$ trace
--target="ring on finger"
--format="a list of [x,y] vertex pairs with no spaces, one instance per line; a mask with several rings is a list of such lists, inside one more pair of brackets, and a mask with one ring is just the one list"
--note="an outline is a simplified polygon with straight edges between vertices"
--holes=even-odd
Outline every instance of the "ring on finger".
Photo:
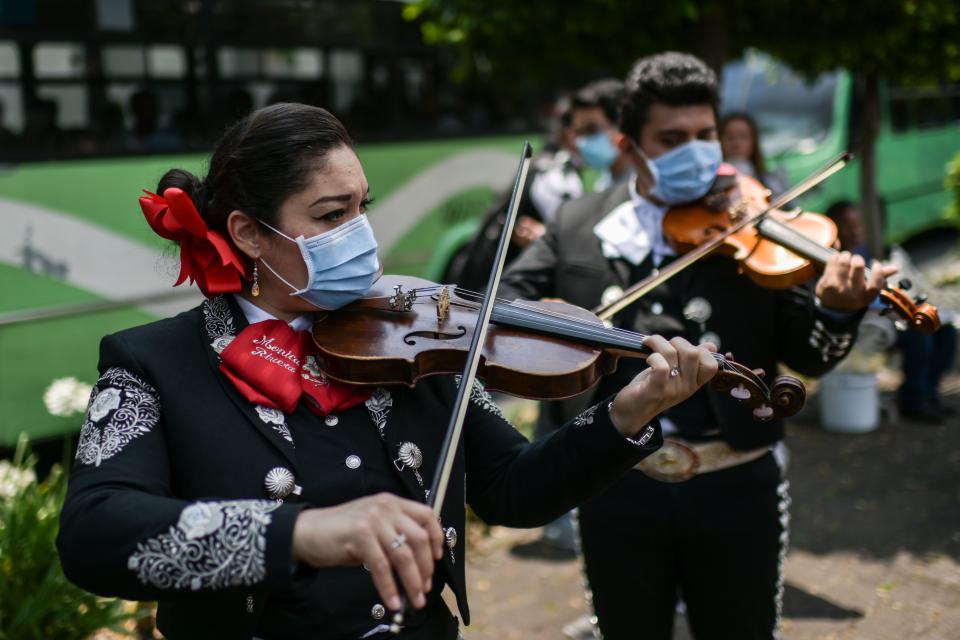
[[393,539],[390,543],[390,549],[394,550],[398,549],[406,543],[406,538],[405,534],[401,533]]
[[680,370],[678,367],[673,367],[670,371],[669,373],[669,377],[673,378],[679,376],[680,374]]

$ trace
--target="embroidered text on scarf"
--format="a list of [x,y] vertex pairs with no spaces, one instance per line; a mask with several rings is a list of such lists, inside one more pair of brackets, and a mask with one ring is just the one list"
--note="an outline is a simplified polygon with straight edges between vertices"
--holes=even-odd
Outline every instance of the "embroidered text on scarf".
[[279,409],[286,413],[292,413],[302,396],[312,411],[322,415],[345,410],[363,402],[370,397],[371,389],[360,386],[350,385],[327,379],[320,370],[312,353],[313,343],[308,331],[295,332],[284,321],[273,319],[249,325],[222,351],[220,369],[246,399],[253,403]]

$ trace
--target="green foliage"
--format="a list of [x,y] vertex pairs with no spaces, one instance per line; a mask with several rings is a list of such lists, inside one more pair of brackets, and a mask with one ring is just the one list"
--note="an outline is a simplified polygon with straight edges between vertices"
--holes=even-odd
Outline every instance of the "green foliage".
[[768,51],[802,72],[813,73],[844,67],[864,76],[873,74],[901,84],[934,84],[960,80],[960,7],[955,0],[877,0],[867,3],[843,2],[826,4],[812,0],[768,0],[756,32],[748,45]]
[[523,2],[516,0],[417,0],[404,8],[405,18],[420,21],[424,42],[451,46],[459,54],[464,75],[488,74],[495,80],[510,80],[518,89],[527,91],[538,86],[555,87],[603,74],[622,77],[632,62],[640,56],[668,49],[693,51],[711,63],[722,64],[722,53],[738,53],[743,47],[743,37],[750,24],[751,6],[760,4],[759,0],[675,0],[671,2],[653,2],[649,0],[587,0],[573,3]]
[[33,470],[35,459],[27,453],[26,438],[21,438],[13,461],[0,461],[0,640],[80,640],[105,627],[118,628],[118,624],[131,616],[122,610],[122,601],[101,598],[85,592],[67,581],[60,566],[55,544],[59,515],[66,492],[66,476],[59,467],[55,467],[44,481],[38,482]]
[[451,45],[461,56],[463,67],[482,72],[484,68],[529,90],[531,85],[560,86],[576,80],[577,72],[602,72],[621,77],[637,57],[665,50],[690,50],[717,68],[749,47],[771,52],[801,72],[812,74],[844,66],[862,74],[874,73],[899,82],[926,83],[960,79],[960,5],[954,0],[875,0],[869,3],[851,2],[824,3],[816,0],[683,0],[654,2],[647,0],[583,0],[574,3],[524,2],[517,0],[417,0],[403,9],[406,18],[420,21],[425,43]]
[[950,212],[953,217],[960,218],[960,153],[959,151],[950,163],[946,166],[947,172],[945,183],[947,189],[951,191],[953,198]]

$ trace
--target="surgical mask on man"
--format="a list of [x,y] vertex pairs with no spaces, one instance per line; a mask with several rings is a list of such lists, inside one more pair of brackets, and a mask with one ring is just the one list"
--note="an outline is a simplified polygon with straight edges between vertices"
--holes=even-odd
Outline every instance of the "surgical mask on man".
[[692,140],[650,160],[640,152],[651,172],[654,182],[650,195],[663,203],[671,205],[695,201],[707,194],[715,179],[717,171],[722,161],[722,150],[719,142],[715,141]]
[[279,279],[292,289],[291,295],[299,296],[320,309],[329,310],[338,309],[364,296],[383,271],[376,254],[377,244],[371,227],[365,215],[360,216],[327,232],[308,238],[301,235],[295,239],[265,223],[263,224],[279,235],[297,244],[307,269],[308,281],[301,290],[280,275],[261,257],[261,262]]
[[618,149],[614,146],[606,132],[600,132],[584,136],[578,136],[575,140],[580,157],[587,166],[600,170],[608,170],[619,154]]

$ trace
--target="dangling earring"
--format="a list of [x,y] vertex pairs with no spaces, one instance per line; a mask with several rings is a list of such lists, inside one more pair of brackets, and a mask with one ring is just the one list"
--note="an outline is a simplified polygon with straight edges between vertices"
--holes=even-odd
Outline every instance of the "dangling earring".
[[253,275],[253,283],[251,289],[251,295],[254,297],[258,297],[261,293],[260,289],[259,280],[258,268],[258,264],[255,260],[254,264]]

